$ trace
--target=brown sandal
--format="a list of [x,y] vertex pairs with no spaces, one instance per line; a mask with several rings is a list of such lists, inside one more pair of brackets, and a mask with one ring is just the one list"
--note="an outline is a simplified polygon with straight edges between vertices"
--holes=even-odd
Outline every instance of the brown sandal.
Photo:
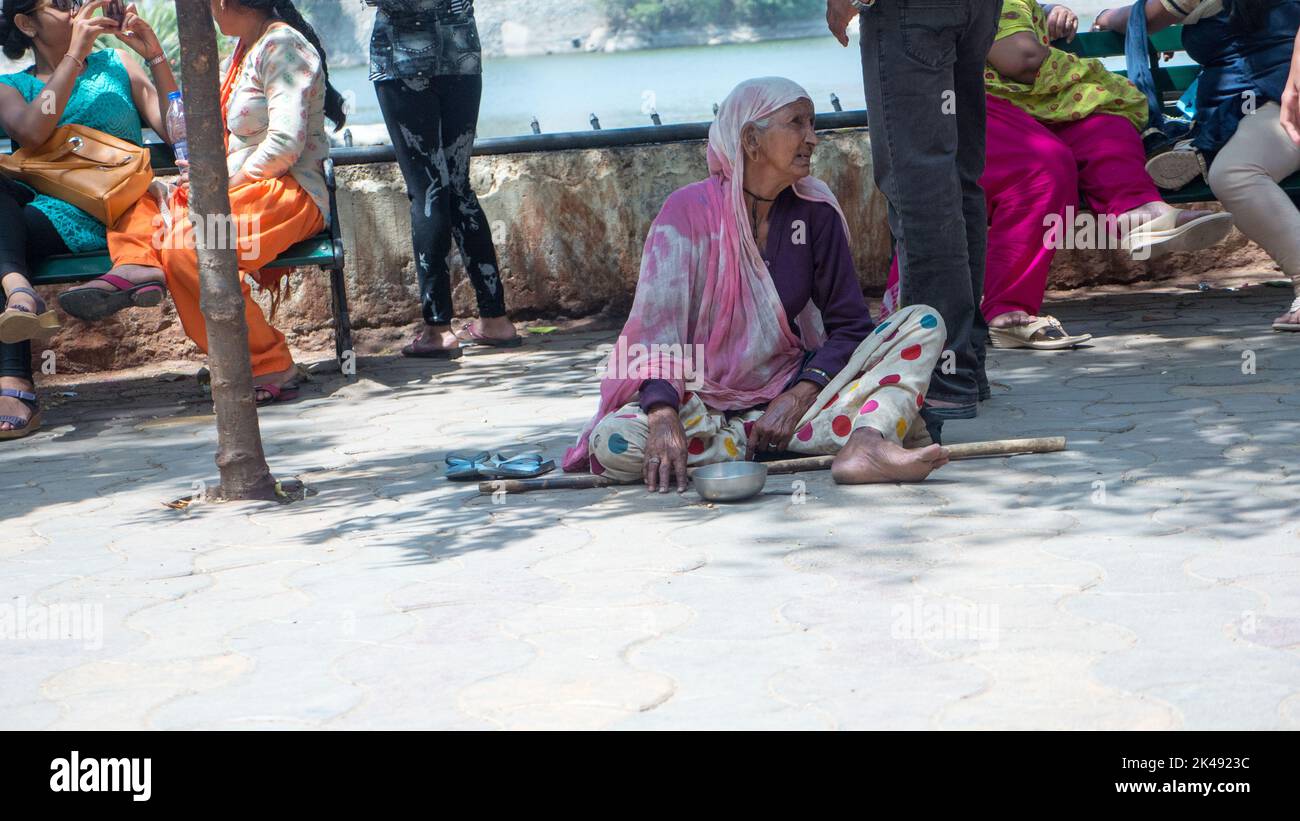
[[[54,334],[61,325],[54,311],[48,309],[43,299],[33,289],[26,287],[18,287],[11,290],[6,301],[7,308],[0,314],[0,342],[11,344],[32,340],[43,340]],[[12,305],[10,300],[14,294],[26,294],[32,297],[36,305],[35,310]]]

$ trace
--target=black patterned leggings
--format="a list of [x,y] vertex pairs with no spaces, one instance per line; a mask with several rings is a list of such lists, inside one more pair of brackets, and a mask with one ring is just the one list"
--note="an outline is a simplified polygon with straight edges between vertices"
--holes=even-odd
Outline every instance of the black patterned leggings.
[[476,128],[482,86],[481,75],[450,75],[412,80],[382,80],[375,83],[377,96],[410,198],[414,257],[419,281],[423,318],[427,325],[448,325],[454,313],[447,257],[453,237],[461,251],[471,283],[475,289],[480,317],[489,318],[505,315],[505,299],[490,227],[469,181],[469,166]]

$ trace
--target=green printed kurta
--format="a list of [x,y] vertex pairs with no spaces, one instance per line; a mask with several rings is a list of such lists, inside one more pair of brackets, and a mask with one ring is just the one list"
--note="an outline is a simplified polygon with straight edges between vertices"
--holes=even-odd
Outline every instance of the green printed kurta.
[[1050,47],[1047,29],[1047,14],[1035,0],[1004,0],[996,40],[1022,32],[1032,32],[1050,51],[1032,84],[1021,83],[1003,76],[990,65],[985,68],[986,91],[1010,102],[1040,121],[1059,122],[1078,120],[1097,112],[1115,114],[1125,117],[1140,131],[1149,121],[1146,97],[1127,79],[1110,71],[1097,59],[1080,57]]

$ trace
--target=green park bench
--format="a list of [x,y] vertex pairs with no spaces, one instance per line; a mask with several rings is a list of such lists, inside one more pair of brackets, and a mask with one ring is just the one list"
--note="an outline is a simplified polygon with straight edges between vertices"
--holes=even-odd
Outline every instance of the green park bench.
[[[1167,108],[1174,114],[1173,105],[1195,81],[1200,71],[1200,66],[1195,64],[1177,65],[1165,65],[1160,62],[1161,53],[1184,53],[1181,36],[1181,26],[1173,26],[1150,35],[1148,46],[1148,56],[1154,82]],[[1081,32],[1071,44],[1060,41],[1053,43],[1055,47],[1082,57],[1108,58],[1125,56],[1124,37],[1113,32]],[[1165,201],[1175,204],[1216,201],[1215,196],[1202,178],[1176,191],[1162,191]],[[1300,173],[1283,180],[1282,187],[1293,199],[1300,196]],[[1125,71],[1119,70],[1119,74],[1128,75]]]
[[[266,267],[320,268],[328,272],[330,278],[336,355],[340,366],[348,374],[355,366],[355,360],[344,369],[345,358],[353,360],[351,330],[344,276],[344,250],[335,192],[336,184],[333,161],[327,157],[324,162],[324,174],[329,192],[330,226],[319,234],[292,246]],[[86,253],[57,255],[48,258],[30,277],[35,285],[53,285],[84,282],[108,272],[112,266],[107,250]],[[152,167],[157,175],[177,174],[174,156],[170,146],[164,143],[149,143]]]

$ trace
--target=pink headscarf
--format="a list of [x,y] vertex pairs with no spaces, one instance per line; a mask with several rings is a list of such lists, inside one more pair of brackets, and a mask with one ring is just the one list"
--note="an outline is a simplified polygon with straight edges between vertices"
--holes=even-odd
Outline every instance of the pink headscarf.
[[[635,398],[645,379],[664,379],[675,387],[683,402],[689,378],[702,401],[713,410],[740,410],[768,402],[780,394],[803,362],[803,351],[819,348],[824,339],[819,312],[811,302],[796,319],[801,335],[795,335],[750,229],[743,189],[745,155],[739,144],[743,128],[808,95],[801,86],[784,78],[768,77],[743,81],[725,98],[709,131],[708,178],[672,193],[648,233],[633,307],[602,378],[600,406],[562,462],[566,472],[588,468],[588,436],[599,421]],[[840,215],[847,236],[849,227],[835,197],[823,182],[807,176],[793,183],[794,192],[803,199],[830,204]]]

